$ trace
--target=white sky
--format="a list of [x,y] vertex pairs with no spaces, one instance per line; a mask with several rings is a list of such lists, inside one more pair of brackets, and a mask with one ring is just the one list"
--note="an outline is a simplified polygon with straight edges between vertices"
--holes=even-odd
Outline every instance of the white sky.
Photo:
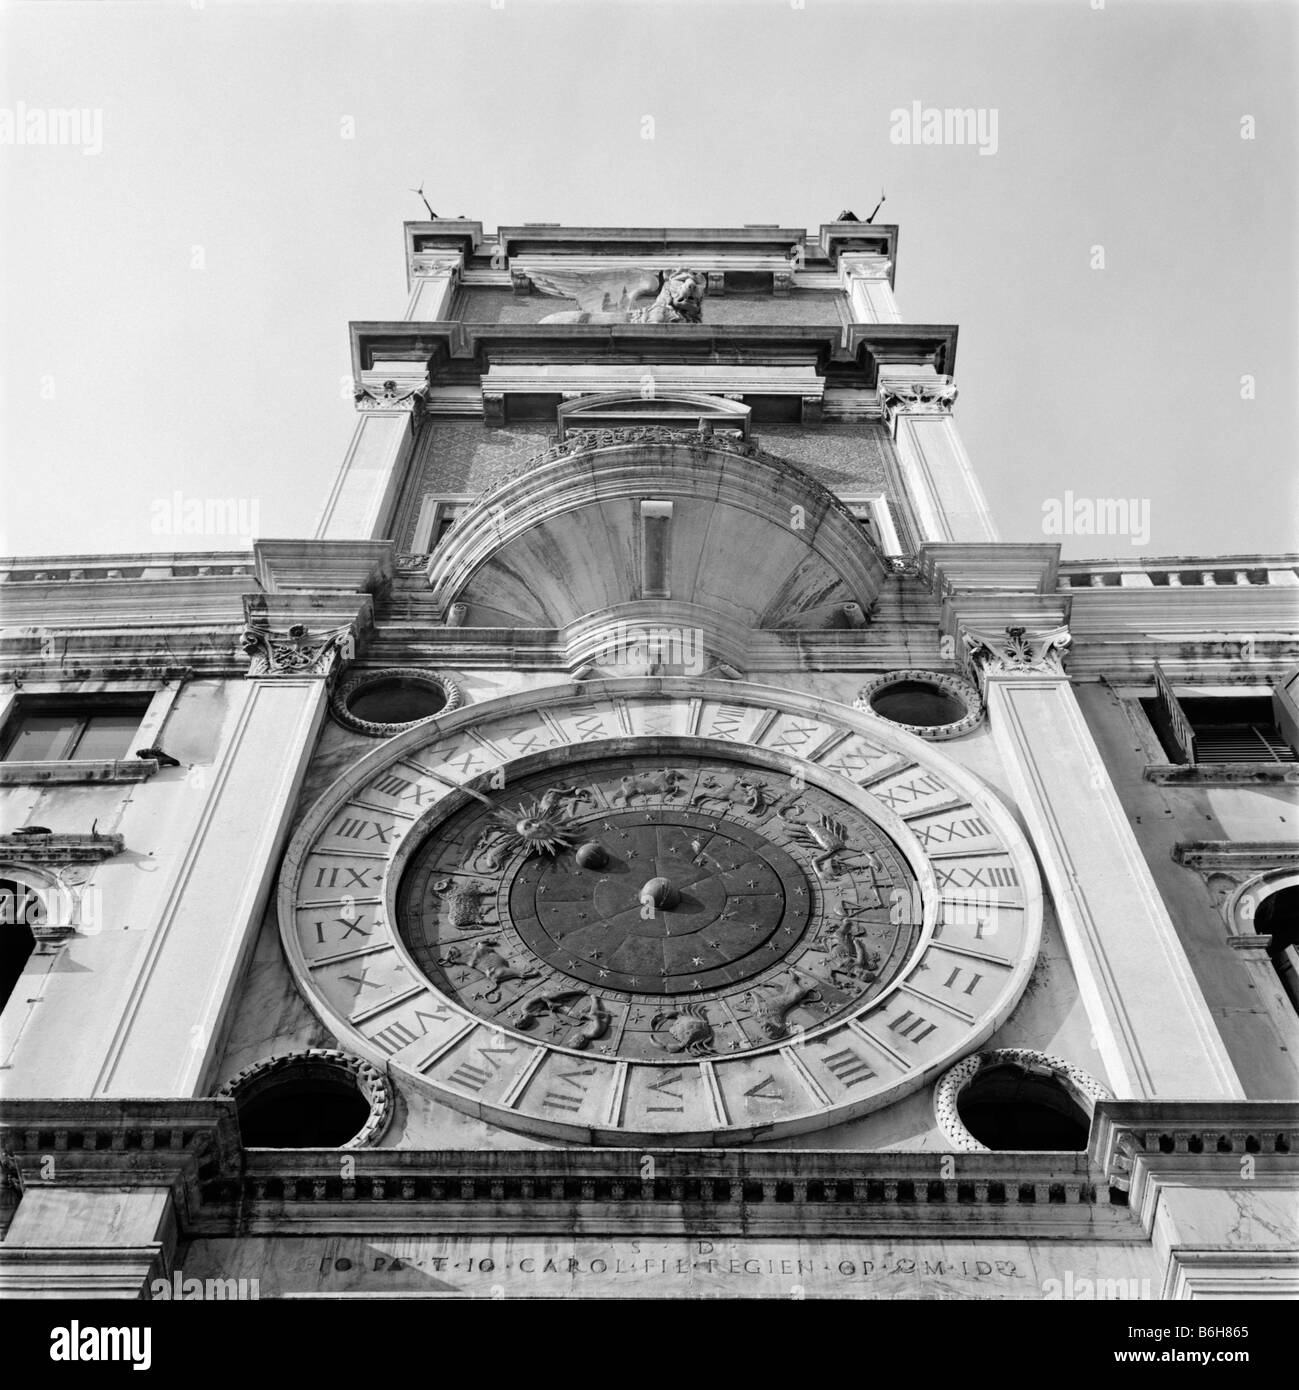
[[[1150,501],[1150,538],[1064,536],[1065,557],[1276,552],[1295,548],[1298,239],[1295,3],[1037,0],[1033,3],[833,3],[829,0],[667,3],[268,3],[6,4],[0,110],[76,107],[102,111],[102,150],[1,143],[5,535],[0,548],[17,554],[238,547],[239,537],[156,534],[156,499],[235,498],[256,506],[262,536],[307,535],[351,435],[347,320],[401,317],[405,302],[401,223],[423,215],[410,189],[423,179],[435,210],[498,223],[815,226],[848,206],[865,216],[886,184],[885,220],[901,224],[897,292],[905,319],[960,325],[957,421],[1006,539],[1039,540],[1048,499],[1125,497]],[[998,151],[890,144],[890,111],[912,105],[997,109]],[[1104,246],[1106,269],[1090,269],[1092,246]],[[1255,400],[1240,399],[1243,375],[1255,377]],[[654,116],[655,139],[641,139],[642,116]]]

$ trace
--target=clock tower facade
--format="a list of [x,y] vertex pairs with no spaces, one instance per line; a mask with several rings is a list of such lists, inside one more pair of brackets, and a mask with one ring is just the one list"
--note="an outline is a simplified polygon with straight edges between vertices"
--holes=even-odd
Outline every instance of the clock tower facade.
[[[907,323],[894,297],[899,229],[843,218],[811,232],[769,225],[722,229],[499,227],[458,219],[406,224],[406,315],[351,325],[356,430],[311,539],[258,541],[252,554],[12,561],[5,594],[40,632],[6,639],[5,878],[20,955],[3,1016],[10,1186],[0,1288],[170,1297],[189,1280],[256,1280],[262,1296],[949,1297],[1237,1297],[1295,1291],[1290,1213],[1297,1027],[1293,821],[1295,556],[1062,563],[1056,543],[1001,539],[956,425],[956,326]],[[82,741],[112,705],[142,745],[96,761],[36,744],[76,704]]]

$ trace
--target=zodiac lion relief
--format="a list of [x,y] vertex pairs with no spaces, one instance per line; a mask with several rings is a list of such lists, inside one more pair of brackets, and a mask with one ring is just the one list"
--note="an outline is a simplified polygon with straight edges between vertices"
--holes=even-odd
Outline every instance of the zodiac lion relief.
[[539,287],[575,299],[585,307],[575,311],[564,311],[544,316],[539,322],[549,324],[617,324],[628,323],[665,324],[702,322],[702,302],[706,292],[707,273],[678,267],[663,273],[645,273],[628,285],[604,278],[571,276],[532,277]]

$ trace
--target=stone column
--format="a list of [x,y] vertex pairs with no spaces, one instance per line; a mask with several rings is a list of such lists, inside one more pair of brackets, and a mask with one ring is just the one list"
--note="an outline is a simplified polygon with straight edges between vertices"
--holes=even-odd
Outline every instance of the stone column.
[[313,539],[384,539],[405,473],[416,433],[417,414],[422,404],[422,389],[418,384],[401,387],[388,382],[376,392],[364,387],[357,392],[356,403],[360,416],[348,451],[318,522]]
[[898,323],[902,320],[889,277],[892,265],[887,256],[861,252],[845,252],[840,256],[839,269],[840,281],[846,294],[853,321],[863,323]]
[[224,1030],[260,928],[303,777],[325,712],[328,673],[340,654],[350,650],[351,628],[315,636],[296,628],[286,635],[255,627],[245,634],[244,646],[250,657],[250,681],[240,689],[243,699],[225,741],[194,835],[182,855],[166,868],[170,875],[156,919],[142,926],[150,934],[128,990],[108,1020],[91,1095],[108,1097],[188,1097],[205,1095],[220,1078],[211,1074],[220,1055]]
[[412,282],[411,297],[405,317],[407,321],[422,322],[436,322],[450,320],[453,297],[463,271],[463,253],[423,254],[413,257],[410,263]]
[[1115,1094],[1121,1098],[1239,1099],[1243,1091],[1061,663],[1070,637],[1065,627],[1029,632],[1018,626],[998,632],[961,626],[961,636],[973,672],[984,690],[991,727],[1019,809],[1037,850],[1087,1012]]
[[878,391],[884,419],[892,432],[903,481],[913,504],[922,541],[984,542],[1000,540],[981,487],[952,419],[952,407],[958,393],[950,378],[910,364],[880,365]]

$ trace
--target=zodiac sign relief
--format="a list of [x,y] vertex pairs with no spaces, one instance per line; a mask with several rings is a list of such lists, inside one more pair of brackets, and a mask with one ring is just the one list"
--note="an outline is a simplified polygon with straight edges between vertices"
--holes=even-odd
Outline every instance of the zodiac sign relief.
[[681,787],[688,779],[686,773],[672,769],[665,769],[660,771],[622,776],[618,790],[609,798],[613,804],[628,807],[637,797],[656,795],[671,798],[681,795]]
[[827,923],[820,942],[826,953],[828,983],[840,988],[859,989],[875,982],[880,961],[878,953],[869,949],[856,932],[852,920]]
[[767,1040],[776,1041],[788,1035],[787,1015],[800,1004],[821,1002],[821,993],[815,986],[804,982],[795,970],[790,981],[783,987],[774,983],[761,986],[763,990],[776,990],[775,996],[752,992],[745,997],[745,1005],[753,1009],[753,1016]]
[[474,883],[455,884],[451,878],[443,878],[432,886],[447,909],[449,926],[461,930],[494,925],[483,920],[482,914],[485,909],[483,899],[493,899],[496,890]]
[[860,858],[861,852],[852,849],[848,844],[848,827],[823,812],[817,812],[814,819],[800,819],[808,810],[805,802],[796,802],[791,806],[783,807],[779,813],[781,818],[789,826],[793,840],[812,852],[814,869],[819,879],[840,877],[844,871],[839,861],[841,857]]
[[540,972],[533,970],[520,970],[499,952],[497,940],[488,940],[477,944],[466,961],[462,961],[458,947],[452,946],[445,955],[437,958],[441,966],[466,966],[476,971],[488,981],[489,987],[482,997],[489,1005],[500,1002],[503,985],[513,981],[524,981],[537,978]]
[[713,1053],[714,1030],[702,1005],[688,1004],[675,1011],[657,1013],[651,1021],[651,1039],[657,1048],[672,1053],[688,1052],[691,1056],[703,1056]]
[[701,779],[699,785],[701,789],[692,798],[691,805],[695,807],[712,807],[711,814],[717,814],[717,806],[724,813],[729,807],[735,806],[751,815],[760,816],[767,810],[767,789],[764,784],[750,779],[741,774],[719,775],[707,772]]
[[596,994],[584,994],[580,991],[569,991],[530,1000],[522,1008],[515,1024],[521,1029],[529,1029],[542,1019],[550,1017],[570,1026],[570,1030],[560,1044],[580,1051],[606,1034],[610,1023],[610,1015],[602,1000]]

